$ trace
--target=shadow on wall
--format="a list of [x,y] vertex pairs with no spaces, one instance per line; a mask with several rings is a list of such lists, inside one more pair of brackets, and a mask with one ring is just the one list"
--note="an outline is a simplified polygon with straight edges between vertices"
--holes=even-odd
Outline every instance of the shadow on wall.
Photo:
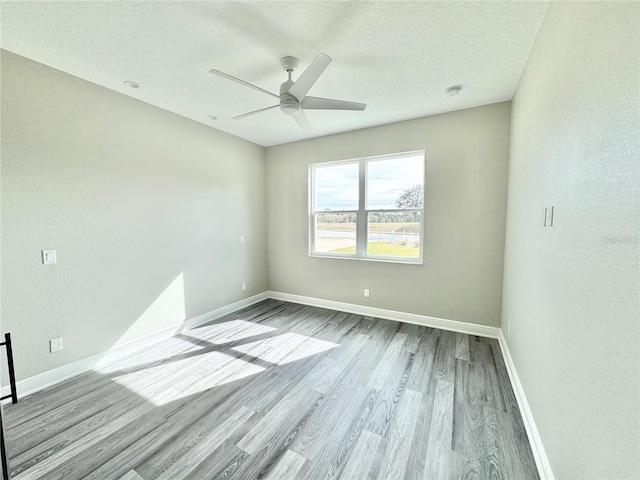
[[[263,410],[279,401],[287,393],[285,377],[292,381],[309,372],[322,358],[321,354],[341,345],[313,337],[304,322],[293,327],[272,321],[269,325],[258,323],[240,311],[212,323],[175,336],[125,359],[104,366],[22,399],[20,403],[6,407],[8,445],[12,475],[16,478],[101,478],[124,475],[133,468],[132,458],[147,458],[135,467],[147,472],[145,478],[175,478],[190,475],[200,478],[196,471],[207,458],[212,459],[219,450],[226,448],[225,439],[244,426],[256,424]],[[170,298],[178,299],[179,276],[165,291],[167,297],[154,303],[156,309]],[[267,318],[279,312],[272,301],[265,301],[265,309],[273,312]],[[170,456],[174,463],[164,472],[157,470],[167,463],[160,460]],[[207,448],[198,451],[195,442],[203,442]],[[264,465],[265,472],[274,465]],[[135,443],[136,449],[127,449]]]
[[184,281],[184,273],[181,272],[169,285],[129,327],[112,346],[112,348],[126,344],[150,334],[166,328],[176,326],[176,331],[182,331],[181,323],[186,319],[186,311]]

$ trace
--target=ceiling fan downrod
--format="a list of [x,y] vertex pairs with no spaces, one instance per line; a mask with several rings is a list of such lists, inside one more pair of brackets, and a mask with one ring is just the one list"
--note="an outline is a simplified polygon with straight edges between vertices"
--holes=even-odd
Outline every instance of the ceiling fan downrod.
[[280,87],[280,110],[286,115],[293,116],[299,114],[301,110],[301,106],[299,100],[295,97],[288,93],[290,88],[293,86],[294,82],[292,79],[292,72],[298,66],[298,61],[295,57],[289,56],[281,58],[280,63],[282,67],[288,74],[288,80],[282,83]]

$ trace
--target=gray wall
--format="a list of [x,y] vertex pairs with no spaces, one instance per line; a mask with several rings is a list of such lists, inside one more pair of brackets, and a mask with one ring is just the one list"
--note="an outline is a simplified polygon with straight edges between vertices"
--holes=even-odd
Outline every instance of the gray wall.
[[[13,334],[19,380],[144,336],[267,289],[265,233],[264,151],[261,147],[2,50],[2,329]],[[57,249],[58,265],[42,266],[40,252],[44,247]],[[48,353],[48,339],[63,336],[64,350],[54,354]],[[246,245],[239,244],[240,234],[246,235]],[[243,281],[249,285],[245,293],[240,289]]]
[[[267,148],[268,250],[269,285],[271,290],[498,327],[500,321],[510,112],[508,102]],[[308,164],[400,152],[426,149],[424,266],[341,259],[313,258],[308,256]],[[363,298],[363,288],[371,289],[371,298]]]
[[[551,2],[513,102],[502,327],[506,336],[509,323],[512,330],[507,340],[556,478],[639,478],[639,301],[638,240],[640,231],[639,144],[639,4],[610,2]],[[555,225],[551,228],[541,228],[542,207],[555,205]]]

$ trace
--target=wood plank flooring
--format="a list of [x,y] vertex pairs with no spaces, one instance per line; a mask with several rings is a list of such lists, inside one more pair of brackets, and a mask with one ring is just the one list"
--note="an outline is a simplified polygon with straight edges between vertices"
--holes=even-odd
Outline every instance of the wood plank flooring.
[[5,409],[10,467],[14,479],[235,479],[539,479],[518,406],[497,344],[494,340],[268,299],[199,328],[185,332],[138,353],[25,398]]

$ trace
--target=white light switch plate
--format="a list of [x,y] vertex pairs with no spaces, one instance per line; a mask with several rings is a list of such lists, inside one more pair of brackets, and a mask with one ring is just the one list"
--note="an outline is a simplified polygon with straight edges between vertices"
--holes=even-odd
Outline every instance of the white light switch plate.
[[547,207],[546,212],[547,210],[546,217],[546,226],[551,227],[553,226],[554,214],[554,206],[550,206],[552,207]]
[[57,263],[56,254],[56,250],[54,249],[48,249],[46,250],[42,250],[42,261],[44,265],[55,264]]

